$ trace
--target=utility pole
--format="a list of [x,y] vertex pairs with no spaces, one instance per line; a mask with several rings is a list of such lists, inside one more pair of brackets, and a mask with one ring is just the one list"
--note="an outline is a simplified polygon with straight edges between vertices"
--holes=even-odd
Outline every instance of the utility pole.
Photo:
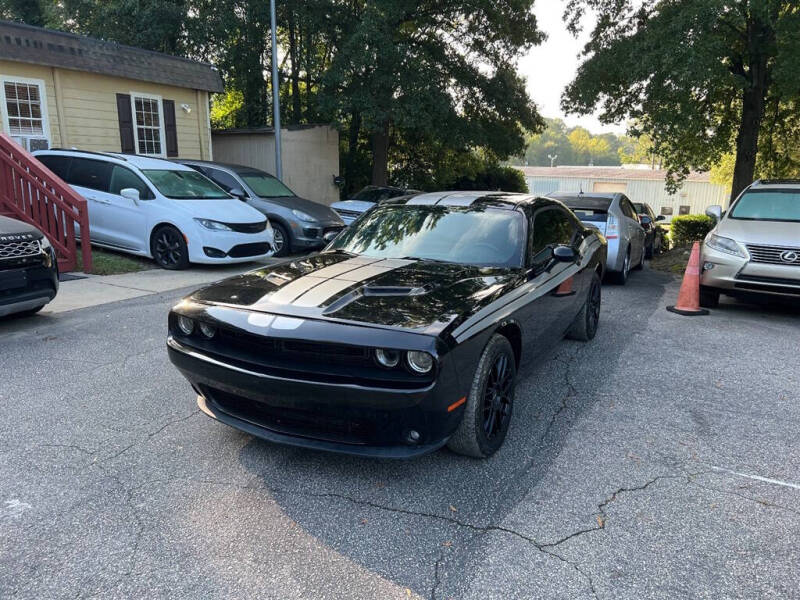
[[271,36],[272,58],[272,81],[273,103],[273,123],[275,139],[275,158],[276,162],[275,175],[279,180],[282,180],[282,163],[281,140],[280,108],[279,91],[278,64],[276,34],[276,15],[275,0],[270,0]]
[[555,162],[558,157],[558,155],[549,155],[548,153],[548,159],[550,159],[551,165],[550,165],[552,169],[555,165]]

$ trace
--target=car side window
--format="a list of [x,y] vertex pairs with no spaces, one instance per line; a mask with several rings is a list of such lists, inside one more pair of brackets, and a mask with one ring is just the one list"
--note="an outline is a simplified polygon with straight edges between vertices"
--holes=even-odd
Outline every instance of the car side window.
[[59,155],[45,155],[43,156],[36,156],[36,158],[61,179],[66,181],[72,157]]
[[242,185],[231,175],[221,170],[206,167],[203,170],[207,176],[224,190],[229,193],[236,188],[242,189]]
[[129,169],[115,164],[112,169],[111,178],[109,188],[109,192],[113,194],[120,195],[121,190],[127,188],[133,188],[138,190],[141,199],[153,199],[154,195],[150,189],[139,176]]
[[530,253],[532,266],[537,266],[547,262],[552,258],[552,249],[559,245],[572,245],[577,227],[575,222],[569,215],[559,208],[548,208],[538,212],[533,215],[531,248]]
[[107,162],[81,158],[73,158],[68,175],[67,182],[73,185],[92,189],[103,192],[108,192],[109,187],[112,164]]

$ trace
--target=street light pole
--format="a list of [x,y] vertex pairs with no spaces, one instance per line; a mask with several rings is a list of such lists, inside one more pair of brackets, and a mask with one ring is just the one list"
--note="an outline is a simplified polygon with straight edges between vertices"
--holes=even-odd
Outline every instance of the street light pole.
[[276,17],[275,0],[270,0],[271,36],[272,58],[272,81],[273,103],[273,121],[275,140],[275,159],[276,163],[275,172],[275,176],[282,181],[282,164],[281,141],[280,109],[279,92],[278,65],[276,34]]

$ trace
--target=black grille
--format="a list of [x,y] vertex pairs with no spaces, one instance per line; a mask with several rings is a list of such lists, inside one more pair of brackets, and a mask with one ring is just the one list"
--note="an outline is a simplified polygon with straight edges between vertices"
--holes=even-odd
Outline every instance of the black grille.
[[[381,419],[381,415],[368,413],[375,411],[362,410],[354,414],[353,409],[348,409],[348,415],[334,414],[329,407],[312,405],[304,409],[276,406],[245,398],[206,386],[200,386],[203,395],[219,406],[222,410],[231,415],[283,434],[294,435],[342,443],[363,444],[374,438]],[[389,415],[384,413],[384,422]]]
[[[737,280],[736,287],[743,289],[762,289],[769,291],[792,294],[800,294],[800,279],[777,278],[760,276],[738,275]],[[780,286],[791,286],[795,289],[779,287]],[[760,285],[747,285],[749,284],[762,284]],[[747,282],[745,283],[737,283],[739,282]]]
[[249,244],[242,244],[234,246],[228,253],[228,256],[235,258],[239,258],[263,255],[270,251],[270,245],[267,243],[251,243]]
[[242,233],[253,234],[262,232],[266,229],[267,221],[255,223],[225,223],[229,228],[236,232]]

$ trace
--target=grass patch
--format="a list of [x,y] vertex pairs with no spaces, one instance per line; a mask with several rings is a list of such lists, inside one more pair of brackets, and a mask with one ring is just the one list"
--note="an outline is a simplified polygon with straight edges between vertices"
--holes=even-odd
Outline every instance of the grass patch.
[[[136,272],[156,268],[154,263],[151,260],[130,255],[93,247],[92,250],[92,274],[97,275],[109,275]],[[80,271],[83,269],[81,251],[79,246],[78,255],[78,262],[75,270]]]
[[649,265],[653,269],[678,275],[683,275],[690,256],[691,247],[682,247],[669,250],[653,257]]

